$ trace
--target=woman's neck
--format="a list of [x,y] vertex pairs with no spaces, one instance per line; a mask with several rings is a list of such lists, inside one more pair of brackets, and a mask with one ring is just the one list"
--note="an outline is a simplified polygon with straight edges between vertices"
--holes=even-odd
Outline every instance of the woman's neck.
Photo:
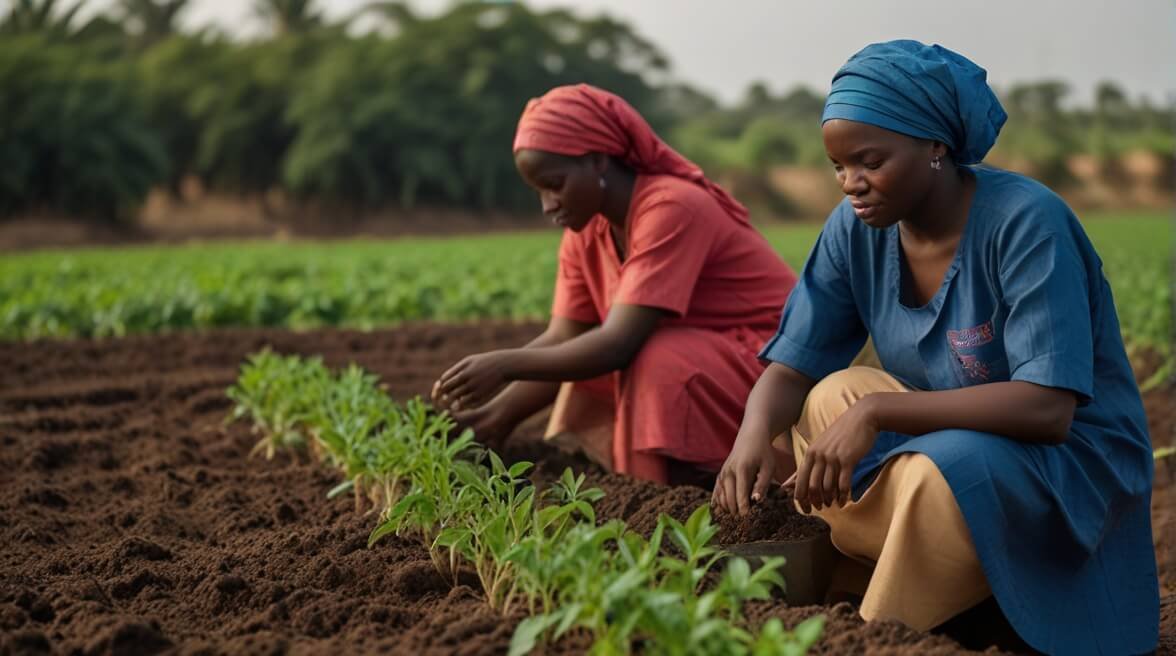
[[965,168],[954,168],[956,175],[946,175],[931,190],[925,199],[910,216],[901,222],[904,234],[921,242],[936,242],[953,241],[961,235],[966,224],[976,184],[974,175]]
[[608,167],[604,175],[605,187],[604,201],[600,212],[609,222],[612,226],[623,234],[636,180],[636,174],[629,168],[622,166],[615,165]]

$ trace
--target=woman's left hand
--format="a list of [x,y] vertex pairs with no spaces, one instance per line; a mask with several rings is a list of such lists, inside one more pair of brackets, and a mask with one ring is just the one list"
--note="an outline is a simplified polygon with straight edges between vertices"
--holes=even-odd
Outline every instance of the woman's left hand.
[[853,405],[818,437],[812,441],[794,477],[795,483],[794,497],[806,514],[815,506],[819,508],[837,506],[843,507],[852,497],[852,475],[855,467],[874,445],[879,430],[872,416],[868,395]]
[[475,408],[484,403],[511,381],[509,365],[513,350],[500,350],[468,356],[442,374],[434,389],[434,395],[446,398],[450,407],[455,410]]

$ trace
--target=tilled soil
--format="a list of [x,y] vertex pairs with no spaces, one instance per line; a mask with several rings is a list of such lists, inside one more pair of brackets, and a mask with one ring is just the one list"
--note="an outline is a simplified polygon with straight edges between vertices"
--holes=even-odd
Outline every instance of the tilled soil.
[[[245,355],[267,345],[283,353],[321,354],[332,367],[355,362],[378,374],[396,399],[425,393],[439,372],[464,354],[523,343],[541,330],[537,325],[484,324],[460,326],[417,325],[381,332],[321,331],[304,333],[252,330],[86,341],[44,341],[27,344],[0,343],[0,633],[0,653],[127,654],[283,654],[288,653],[503,654],[520,616],[502,617],[484,607],[474,579],[467,575],[455,587],[436,574],[423,547],[411,540],[389,537],[370,550],[364,545],[375,519],[356,514],[350,498],[326,499],[324,493],[338,481],[334,474],[283,455],[270,462],[246,456],[255,440],[244,424],[223,425],[230,405],[224,395]],[[617,477],[536,442],[542,417],[525,424],[505,449],[509,457],[536,460],[535,478],[553,478],[568,464],[589,472],[589,483],[608,492],[597,508],[601,519],[623,518],[636,530],[650,531],[663,511],[682,519],[710,496],[702,489],[664,487]],[[791,609],[779,603],[754,603],[748,613],[756,622],[776,615],[792,625],[820,611],[830,621],[816,654],[943,654],[968,652],[945,636],[916,633],[893,622],[863,623],[849,604]],[[1158,467],[1154,511],[1157,552],[1165,591],[1162,653],[1176,653],[1176,583],[1173,460]],[[811,530],[781,503],[764,505],[759,522],[742,526],[719,517],[722,541],[777,539]],[[1165,445],[1173,442],[1173,397],[1170,389],[1146,397],[1154,441]],[[578,654],[586,643],[572,639],[548,651]]]

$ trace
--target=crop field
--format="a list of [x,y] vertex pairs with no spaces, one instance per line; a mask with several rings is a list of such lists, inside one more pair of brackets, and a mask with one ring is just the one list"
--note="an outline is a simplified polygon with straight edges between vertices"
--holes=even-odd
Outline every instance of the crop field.
[[[20,339],[44,336],[107,336],[197,328],[247,326],[305,328],[337,325],[365,329],[406,321],[466,321],[482,319],[544,319],[550,305],[559,235],[553,231],[484,237],[325,244],[213,244],[178,247],[9,254],[0,262],[0,339]],[[1105,271],[1114,291],[1125,338],[1130,345],[1171,355],[1172,252],[1173,234],[1170,216],[1157,214],[1093,215],[1084,224],[1104,260]],[[799,270],[820,227],[808,224],[766,229],[766,236],[786,261]]]
[[[467,353],[521,344],[538,333],[549,302],[557,234],[375,243],[201,245],[7,255],[0,264],[0,541],[0,653],[384,653],[403,654],[604,653],[827,654],[952,654],[986,650],[1003,632],[999,614],[983,608],[950,631],[920,634],[892,622],[862,623],[851,605],[791,606],[781,597],[779,562],[714,561],[723,544],[794,536],[812,530],[780,500],[743,521],[706,511],[707,492],[698,488],[661,486],[617,477],[540,441],[543,415],[524,424],[496,455],[485,451],[416,402],[443,369]],[[1164,216],[1098,217],[1087,222],[1115,292],[1125,338],[1136,359],[1156,449],[1176,445],[1176,401],[1171,384],[1171,229]],[[1164,597],[1161,653],[1176,653],[1176,457],[1157,459],[1153,522]],[[817,232],[815,225],[769,229],[770,241],[798,268]]]

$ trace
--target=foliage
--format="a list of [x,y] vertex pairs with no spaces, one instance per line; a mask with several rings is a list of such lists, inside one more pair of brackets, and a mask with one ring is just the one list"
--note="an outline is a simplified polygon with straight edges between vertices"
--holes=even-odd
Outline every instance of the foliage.
[[376,378],[353,365],[334,376],[324,370],[320,361],[262,351],[248,359],[229,395],[237,403],[229,420],[252,419],[254,428],[272,448],[301,448],[307,435],[318,445],[311,451],[345,478],[328,496],[352,488],[360,512],[365,495],[380,518],[368,546],[389,535],[414,536],[429,548],[436,569],[455,583],[462,563],[475,568],[488,606],[508,617],[516,604],[524,604],[532,615],[517,626],[510,653],[521,654],[573,630],[590,634],[595,654],[651,653],[662,654],[801,655],[820,637],[823,619],[815,616],[789,633],[778,620],[767,623],[758,635],[749,630],[741,608],[747,600],[766,599],[785,584],[778,570],[784,561],[771,558],[755,571],[743,559],[726,557],[712,542],[717,531],[706,506],[699,507],[685,523],[663,515],[649,540],[630,531],[618,519],[598,526],[593,505],[604,493],[584,486],[585,478],[566,469],[559,481],[542,493],[524,477],[531,463],[505,464],[496,453],[475,446],[470,430],[451,438],[454,422],[416,399],[400,407],[381,393]]
[[13,0],[10,8],[0,19],[0,35],[7,37],[12,35],[29,34],[39,34],[51,39],[60,40],[75,35],[77,31],[74,26],[76,16],[86,0],[77,0],[71,4],[63,3],[59,5],[57,0]]
[[[557,232],[450,239],[416,239],[382,243],[225,245],[12,254],[0,261],[0,339],[26,339],[44,336],[111,336],[131,333],[229,326],[283,326],[297,329],[339,325],[368,329],[410,320],[544,319],[549,311],[556,266]],[[1172,293],[1170,260],[1174,241],[1170,222],[1163,215],[1127,214],[1086,217],[1084,225],[1099,252],[1115,298],[1123,335],[1133,361],[1156,354],[1171,367]],[[768,228],[765,235],[792,267],[799,270],[820,227],[816,224]]]
[[0,131],[0,152],[5,153],[5,164],[0,175],[0,215],[22,212],[52,212],[110,220],[125,218],[163,176],[167,162],[163,145],[149,129],[134,95],[133,82],[124,63],[104,60],[96,46],[70,46],[56,43],[40,33],[0,38],[0,113],[5,119]]
[[[669,63],[657,47],[626,24],[606,16],[584,16],[565,10],[536,10],[523,3],[457,3],[436,15],[418,15],[406,2],[374,1],[339,22],[330,22],[313,0],[253,0],[252,9],[270,27],[262,39],[232,40],[207,28],[184,33],[177,22],[191,4],[188,0],[117,0],[108,12],[80,22],[81,0],[15,0],[0,20],[0,96],[6,121],[0,143],[17,161],[0,182],[0,217],[45,210],[100,218],[131,214],[155,185],[179,194],[184,181],[195,180],[208,192],[261,198],[270,208],[277,197],[349,211],[380,207],[448,206],[479,210],[516,210],[534,206],[533,194],[518,180],[509,151],[514,128],[525,102],[556,85],[587,82],[616,92],[632,103],[671,144],[729,186],[758,213],[787,214],[793,205],[772,185],[768,174],[779,165],[825,166],[825,155],[818,124],[824,98],[803,86],[779,94],[753,83],[739,102],[728,105],[672,78]],[[1110,179],[1123,174],[1125,158],[1140,151],[1169,164],[1152,182],[1173,188],[1173,111],[1130,98],[1112,82],[1100,85],[1092,108],[1069,108],[1065,84],[1048,80],[1011,87],[1002,95],[1011,117],[992,156],[1055,185],[1070,183],[1069,164],[1075,154],[1094,154]]]
[[[5,172],[0,217],[48,208],[77,215],[127,213],[143,202],[148,189],[163,182],[176,194],[187,177],[199,180],[207,191],[268,197],[275,190],[320,203],[354,207],[437,205],[501,209],[533,206],[534,198],[518,180],[508,150],[514,127],[525,101],[556,85],[587,81],[616,91],[640,107],[651,103],[655,92],[642,76],[667,68],[661,53],[626,25],[606,17],[580,18],[565,10],[536,12],[523,5],[459,4],[437,16],[419,17],[399,3],[378,3],[362,16],[380,15],[381,29],[356,36],[347,23],[326,24],[315,3],[304,0],[257,0],[255,10],[273,27],[270,39],[237,43],[208,31],[180,34],[175,21],[188,4],[185,0],[120,0],[114,14],[122,24],[100,16],[80,30],[73,25],[77,6],[22,0],[0,22],[0,95],[8,128],[0,134],[5,151],[18,154],[17,171]],[[70,163],[69,171],[53,170],[61,160]]]
[[[613,90],[640,106],[652,95],[639,72],[662,66],[661,55],[624,25],[603,19],[581,20],[564,11],[537,13],[520,4],[493,6],[467,2],[436,18],[419,18],[400,5],[395,19],[402,31],[392,40],[372,35],[332,46],[308,71],[291,103],[288,116],[297,135],[284,166],[283,181],[288,189],[303,196],[356,205],[376,206],[396,203],[408,207],[421,203],[487,208],[531,206],[534,197],[519,182],[508,152],[515,125],[525,101],[556,85],[590,81]],[[636,58],[636,72],[622,66]]]

